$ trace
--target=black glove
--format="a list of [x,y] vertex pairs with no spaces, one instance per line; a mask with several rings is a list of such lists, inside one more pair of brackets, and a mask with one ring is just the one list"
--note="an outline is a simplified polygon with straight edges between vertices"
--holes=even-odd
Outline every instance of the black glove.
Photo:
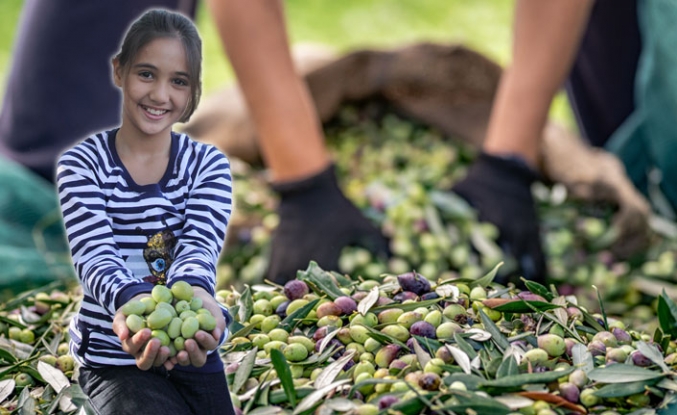
[[311,260],[315,261],[325,270],[338,270],[338,261],[342,249],[347,246],[362,246],[377,255],[388,256],[388,242],[380,232],[343,194],[338,186],[333,165],[317,175],[301,181],[272,185],[273,189],[280,195],[280,203],[277,212],[281,221],[272,238],[272,247],[267,278],[277,283],[282,283],[296,278],[297,270],[305,270]]
[[531,191],[531,186],[538,178],[538,174],[523,161],[517,158],[498,157],[482,153],[470,168],[466,177],[451,189],[477,209],[479,220],[495,224],[500,232],[498,242],[505,254],[514,257],[518,264],[520,273],[526,279],[543,282],[546,276],[546,266],[539,231],[539,224],[534,201]]

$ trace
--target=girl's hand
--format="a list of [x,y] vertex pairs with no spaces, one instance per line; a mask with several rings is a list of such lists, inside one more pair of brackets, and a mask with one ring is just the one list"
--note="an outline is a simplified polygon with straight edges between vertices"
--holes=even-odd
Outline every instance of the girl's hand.
[[[126,317],[119,309],[114,316],[113,327],[113,331],[117,334],[121,341],[123,350],[134,357],[138,368],[145,371],[153,367],[164,365],[169,371],[174,367],[174,363],[168,360],[170,352],[168,347],[162,346],[159,339],[151,339],[151,329],[145,328],[132,335],[129,330],[126,324]],[[139,299],[150,295],[148,294],[141,294],[133,299]]]
[[200,287],[194,287],[194,297],[198,297],[202,299],[204,308],[209,310],[216,320],[216,328],[210,333],[200,330],[196,333],[194,339],[187,339],[184,345],[186,349],[181,351],[169,361],[175,364],[179,364],[183,366],[190,365],[197,367],[201,367],[207,362],[207,351],[217,349],[220,339],[226,328],[226,322],[221,308],[216,300],[206,291]]

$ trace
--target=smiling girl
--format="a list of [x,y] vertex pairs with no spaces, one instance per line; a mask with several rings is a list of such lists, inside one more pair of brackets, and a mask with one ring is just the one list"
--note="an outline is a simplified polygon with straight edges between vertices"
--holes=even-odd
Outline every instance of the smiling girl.
[[[113,62],[114,83],[122,90],[121,127],[91,136],[64,153],[58,161],[57,181],[60,200],[73,260],[84,291],[81,309],[70,325],[70,350],[79,365],[79,382],[100,414],[154,413],[175,414],[203,414],[234,413],[222,362],[216,350],[227,334],[228,314],[214,299],[216,265],[232,210],[232,184],[228,159],[212,146],[198,143],[171,130],[174,123],[187,121],[197,106],[200,96],[201,40],[192,22],[182,15],[162,10],[150,10],[131,25]],[[217,327],[210,333],[200,330],[193,340],[186,340],[184,350],[175,353],[144,329],[131,335],[119,310],[129,300],[149,296],[155,283],[171,285],[179,281],[187,281],[217,320]]]

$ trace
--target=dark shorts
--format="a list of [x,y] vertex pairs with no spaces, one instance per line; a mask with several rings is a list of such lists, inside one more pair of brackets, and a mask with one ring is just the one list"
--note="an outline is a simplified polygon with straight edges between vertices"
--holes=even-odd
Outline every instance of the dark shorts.
[[98,369],[89,369],[81,368],[78,382],[89,399],[99,415],[143,414],[188,415],[235,414],[224,372],[212,373],[198,373],[173,370],[168,372],[162,367],[143,371],[134,366],[123,366]]
[[131,23],[149,8],[162,8],[179,11],[193,18],[197,0],[126,0],[104,1],[78,0],[25,0],[17,34],[0,117],[0,154],[20,163],[53,182],[56,159],[66,149],[91,134],[120,125],[121,94],[112,81],[111,60],[118,51],[124,34]]
[[641,41],[637,16],[637,0],[596,0],[583,41],[566,86],[569,99],[578,122],[581,135],[593,145],[601,147],[634,110],[634,93],[635,75],[641,48]]

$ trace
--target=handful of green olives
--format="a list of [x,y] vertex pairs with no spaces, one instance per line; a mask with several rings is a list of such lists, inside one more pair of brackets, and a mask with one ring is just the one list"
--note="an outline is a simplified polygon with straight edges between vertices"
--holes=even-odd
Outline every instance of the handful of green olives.
[[158,338],[163,346],[167,346],[170,350],[170,356],[175,356],[179,351],[184,350],[185,340],[193,338],[198,330],[210,332],[216,328],[216,320],[209,310],[203,308],[202,298],[194,297],[193,287],[185,281],[178,281],[172,285],[171,289],[163,285],[157,285],[152,289],[150,297],[145,297],[139,300],[130,300],[120,309],[126,318],[126,324],[131,333],[136,333],[147,327],[151,330],[151,338]]

